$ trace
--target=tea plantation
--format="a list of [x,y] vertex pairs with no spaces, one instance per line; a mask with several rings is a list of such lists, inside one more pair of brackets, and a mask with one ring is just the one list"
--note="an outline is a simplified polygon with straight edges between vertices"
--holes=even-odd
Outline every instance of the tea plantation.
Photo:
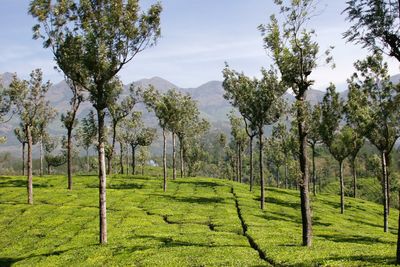
[[380,205],[363,200],[346,198],[346,210],[344,215],[339,214],[339,197],[334,195],[319,195],[312,200],[314,240],[312,248],[301,247],[301,225],[299,197],[297,191],[268,188],[266,194],[266,207],[264,211],[259,209],[259,191],[249,192],[248,186],[224,180],[207,178],[186,178],[168,182],[167,193],[162,193],[162,180],[156,177],[116,175],[108,177],[107,204],[108,245],[98,245],[98,181],[96,176],[75,176],[73,191],[66,190],[67,177],[61,176],[34,177],[34,205],[26,205],[26,177],[0,177],[0,266],[200,266],[369,266],[394,265],[397,233],[397,211],[392,208],[390,216],[390,232],[385,234],[382,228],[382,209]]

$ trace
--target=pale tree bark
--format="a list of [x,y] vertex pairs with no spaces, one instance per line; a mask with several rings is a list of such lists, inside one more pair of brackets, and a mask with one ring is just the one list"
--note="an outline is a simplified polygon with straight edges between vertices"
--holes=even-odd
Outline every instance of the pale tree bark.
[[315,144],[312,144],[311,149],[312,147],[312,172],[313,188],[313,195],[316,196],[316,185],[317,181],[316,177],[316,173],[315,156]]
[[265,196],[264,193],[264,183],[263,164],[263,131],[262,127],[259,127],[259,166],[260,176],[261,194],[260,205],[261,209],[264,209]]
[[382,175],[382,181],[383,201],[383,205],[384,211],[383,209],[384,221],[384,232],[387,232],[388,230],[388,208],[389,204],[388,200],[387,179],[387,168],[385,152],[384,150],[382,153],[381,151],[381,155]]
[[173,165],[173,180],[177,179],[176,178],[176,137],[175,133],[172,133],[172,149]]
[[41,178],[43,175],[43,136],[41,136],[40,139],[39,153],[40,155],[40,161],[39,174]]
[[340,176],[339,174],[340,180],[340,202],[341,214],[344,214],[345,207],[344,206],[344,185],[343,168],[343,160],[339,161],[339,170]]
[[25,173],[25,148],[26,142],[22,142],[22,174],[24,177]]
[[352,177],[353,179],[353,198],[356,198],[357,196],[357,175],[355,157],[352,157],[351,160]]
[[132,144],[131,143],[131,148],[132,160],[131,164],[132,170],[132,175],[135,175],[136,159],[135,155],[136,149],[136,145]]
[[[308,164],[307,153],[307,135],[304,118],[304,96],[298,96],[297,98],[299,102],[297,109],[298,128],[299,138],[299,155],[301,175],[301,179],[299,183],[301,203],[302,227],[302,233],[303,245],[310,247],[312,244],[312,229],[311,212],[308,183],[309,184]],[[302,91],[306,92],[304,89]]]
[[249,161],[250,169],[250,191],[254,190],[253,189],[254,178],[253,175],[253,138],[255,137],[251,136],[249,139],[249,144],[250,162]]
[[87,171],[89,174],[90,170],[90,160],[89,153],[89,149],[87,149],[86,152],[87,168]]
[[166,131],[164,127],[163,129],[163,191],[166,192],[167,188],[167,170],[166,153]]
[[241,158],[242,154],[241,156],[242,149],[240,144],[237,146],[239,147],[238,152],[238,159],[239,157],[238,161],[239,175],[239,183],[242,183],[242,156]]
[[183,178],[184,176],[184,163],[183,148],[182,142],[180,142],[180,177]]
[[124,174],[124,170],[123,157],[123,144],[124,143],[120,142],[120,174]]
[[67,132],[67,166],[68,184],[68,190],[72,190],[73,185],[72,178],[72,127],[68,127]]
[[285,179],[285,189],[288,189],[288,167],[287,158],[285,155],[285,164],[284,168],[285,167],[284,171]]
[[[397,263],[400,263],[400,236],[398,233],[397,237],[397,244],[396,257]],[[400,190],[398,190],[398,203],[399,207],[398,216],[398,232],[399,234],[400,232]]]
[[98,155],[99,169],[99,205],[100,227],[100,244],[107,244],[107,226],[106,203],[106,177],[105,154],[104,140],[105,138],[104,129],[105,125],[104,124],[105,113],[104,110],[97,110],[98,116],[98,139],[99,147],[98,151],[99,151]]
[[32,137],[31,130],[30,126],[26,126],[26,132],[28,141],[27,164],[27,184],[28,200],[28,204],[33,204],[33,186],[32,167]]
[[112,161],[114,153],[116,138],[116,125],[114,121],[112,129],[113,127],[112,143],[108,160],[108,163],[107,174],[112,174]]

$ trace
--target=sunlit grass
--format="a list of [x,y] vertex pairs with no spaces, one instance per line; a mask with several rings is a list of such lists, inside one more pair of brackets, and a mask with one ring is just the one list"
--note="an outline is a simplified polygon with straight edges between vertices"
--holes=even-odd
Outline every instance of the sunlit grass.
[[[0,177],[0,266],[16,265],[35,266],[158,266],[264,266],[270,263],[282,265],[310,266],[314,265],[341,266],[362,266],[367,265],[380,266],[394,263],[397,233],[396,226],[397,212],[392,210],[390,220],[390,233],[382,233],[382,206],[366,201],[347,198],[345,215],[339,215],[339,196],[319,195],[313,199],[312,207],[313,211],[314,237],[312,249],[301,247],[301,228],[299,195],[297,191],[268,188],[265,211],[259,209],[259,193],[257,187],[254,193],[249,192],[247,186],[223,180],[207,178],[187,178],[168,181],[168,191],[163,194],[161,177],[116,175],[108,177],[107,193],[108,245],[98,246],[98,181],[96,176],[75,176],[73,191],[66,190],[67,180],[64,176],[34,177],[34,206],[26,205],[25,177]],[[251,247],[242,227],[236,206],[236,199],[249,235],[266,256],[267,262],[261,259],[257,250]]]

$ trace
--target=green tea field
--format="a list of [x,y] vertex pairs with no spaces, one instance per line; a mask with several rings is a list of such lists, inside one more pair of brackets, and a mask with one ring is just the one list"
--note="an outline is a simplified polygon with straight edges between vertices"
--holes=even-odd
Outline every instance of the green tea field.
[[301,247],[301,228],[300,205],[297,191],[268,188],[266,192],[266,207],[264,211],[259,209],[259,191],[249,192],[248,186],[224,180],[207,178],[186,178],[168,182],[167,192],[163,193],[161,179],[156,177],[115,175],[108,178],[107,195],[108,245],[98,245],[98,181],[96,176],[75,176],[73,191],[66,190],[66,178],[62,176],[34,177],[34,205],[26,205],[25,177],[0,177],[0,266],[272,266],[380,266],[394,264],[397,233],[397,212],[393,209],[390,214],[390,232],[385,234],[382,228],[382,209],[380,205],[363,200],[346,198],[346,210],[344,215],[339,214],[339,197],[332,195],[319,195],[312,199],[313,225],[313,248]]

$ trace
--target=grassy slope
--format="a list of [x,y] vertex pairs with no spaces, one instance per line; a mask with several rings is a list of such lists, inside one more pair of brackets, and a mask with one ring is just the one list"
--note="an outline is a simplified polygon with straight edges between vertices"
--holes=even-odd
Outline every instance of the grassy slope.
[[[84,265],[189,266],[256,266],[272,264],[295,265],[370,265],[379,266],[392,263],[395,257],[396,225],[396,212],[391,212],[390,233],[384,234],[381,228],[381,206],[362,200],[346,199],[346,215],[339,215],[338,196],[320,195],[313,202],[314,228],[314,248],[308,249],[301,246],[301,225],[298,192],[288,190],[268,189],[266,211],[259,210],[258,193],[249,193],[247,186],[210,178],[179,179],[175,182],[169,181],[167,194],[162,192],[160,179],[140,176],[133,177],[117,176],[109,178],[108,188],[108,217],[109,243],[106,247],[97,245],[98,219],[98,201],[97,178],[92,176],[79,176],[75,178],[75,188],[71,193],[66,190],[66,178],[60,176],[34,177],[34,194],[35,204],[31,206],[26,205],[25,177],[0,177],[0,266],[17,265],[67,266]],[[258,251],[250,246],[248,238],[255,241],[253,246],[261,250],[267,261],[261,259]],[[243,227],[238,212],[245,223],[247,236],[243,235]]]

